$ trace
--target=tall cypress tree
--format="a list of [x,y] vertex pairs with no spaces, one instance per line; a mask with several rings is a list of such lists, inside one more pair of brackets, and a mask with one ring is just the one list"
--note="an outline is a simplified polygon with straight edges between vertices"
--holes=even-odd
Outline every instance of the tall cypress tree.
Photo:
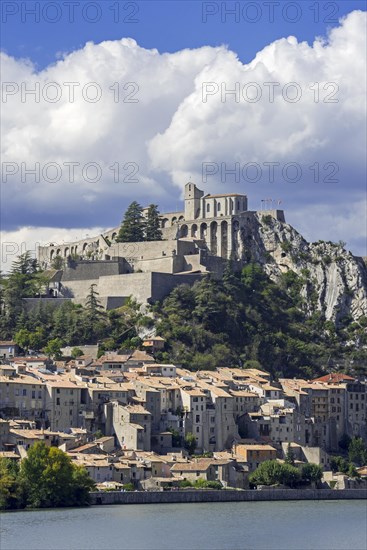
[[124,216],[116,241],[117,243],[124,242],[139,242],[144,241],[144,220],[142,212],[142,207],[137,201],[133,201],[127,209]]
[[148,208],[147,213],[145,229],[145,241],[158,241],[162,240],[162,232],[160,228],[160,224],[159,213],[157,205],[151,204]]

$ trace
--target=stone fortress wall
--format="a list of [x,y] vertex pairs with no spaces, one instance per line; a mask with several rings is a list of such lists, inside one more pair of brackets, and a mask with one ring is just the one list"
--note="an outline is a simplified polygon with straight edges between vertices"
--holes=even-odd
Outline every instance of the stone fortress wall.
[[[37,257],[42,267],[49,268],[56,257],[61,256],[65,265],[53,285],[54,295],[72,299],[79,303],[83,303],[89,291],[91,284],[95,284],[105,308],[121,306],[128,296],[132,295],[140,302],[148,302],[160,300],[182,281],[190,284],[208,272],[221,273],[227,259],[239,260],[243,258],[247,235],[251,239],[251,228],[256,221],[257,212],[248,210],[247,196],[242,194],[206,195],[190,182],[185,185],[185,211],[161,214],[162,241],[130,243],[115,243],[119,228],[114,228],[96,237],[64,244],[39,247]],[[260,212],[284,222],[284,213],[281,209]]]

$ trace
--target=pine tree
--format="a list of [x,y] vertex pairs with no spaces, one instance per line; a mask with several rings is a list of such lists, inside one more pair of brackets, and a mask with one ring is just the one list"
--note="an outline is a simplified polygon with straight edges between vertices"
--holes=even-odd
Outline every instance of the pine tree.
[[96,284],[92,284],[90,287],[90,290],[86,300],[86,309],[89,315],[89,319],[93,322],[97,321],[103,314],[103,307],[98,299],[99,293],[95,290]]
[[94,341],[100,337],[104,332],[106,324],[106,316],[101,303],[98,298],[99,294],[95,289],[95,284],[90,285],[90,291],[87,297],[85,305],[84,326],[84,341],[88,343]]
[[124,242],[139,242],[144,241],[144,223],[141,205],[134,200],[127,209],[124,216],[116,241],[117,243]]
[[162,240],[162,232],[160,228],[160,222],[159,213],[157,205],[151,204],[148,208],[147,212],[147,216],[145,228],[145,241],[158,241]]

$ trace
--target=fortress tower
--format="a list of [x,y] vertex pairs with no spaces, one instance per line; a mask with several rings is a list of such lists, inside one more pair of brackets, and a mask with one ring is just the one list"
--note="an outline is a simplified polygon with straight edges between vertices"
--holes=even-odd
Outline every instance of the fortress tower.
[[192,182],[188,182],[185,186],[185,193],[184,197],[185,207],[185,220],[193,220],[199,218],[200,216],[201,199],[204,195],[204,192],[198,189]]
[[233,193],[223,194],[210,194],[204,195],[204,192],[198,189],[192,182],[188,182],[185,186],[185,221],[189,221],[199,219],[213,219],[237,215],[248,210],[247,196],[244,194]]

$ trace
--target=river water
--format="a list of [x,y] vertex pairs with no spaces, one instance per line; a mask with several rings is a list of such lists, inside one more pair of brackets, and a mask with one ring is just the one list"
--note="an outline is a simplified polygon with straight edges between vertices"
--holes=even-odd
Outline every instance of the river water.
[[175,504],[94,506],[90,508],[11,512],[0,514],[0,550],[161,550],[165,549],[174,550],[224,550],[367,550],[367,501],[353,501],[309,501],[253,502]]

